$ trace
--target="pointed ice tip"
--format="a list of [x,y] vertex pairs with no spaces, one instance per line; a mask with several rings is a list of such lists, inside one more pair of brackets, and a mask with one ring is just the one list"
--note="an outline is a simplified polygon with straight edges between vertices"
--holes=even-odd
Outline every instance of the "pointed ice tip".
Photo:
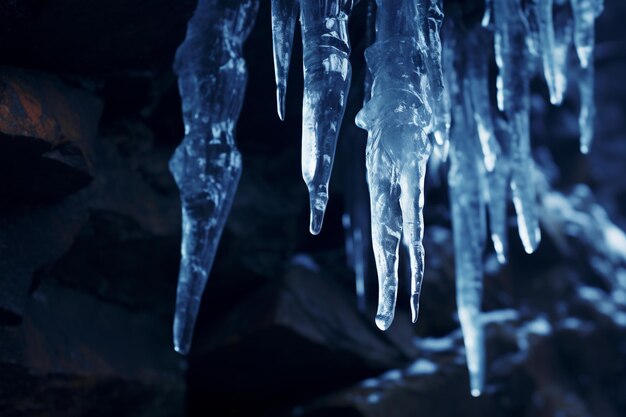
[[533,237],[534,238],[529,241],[525,242],[523,242],[524,249],[527,254],[531,254],[535,252],[539,245],[541,241],[541,232],[539,228],[537,227],[534,232]]
[[496,253],[497,257],[498,263],[502,265],[506,265],[507,263],[507,259],[505,254],[503,253]]
[[562,104],[563,100],[563,94],[560,92],[554,91],[550,93],[550,101],[552,105],[559,106]]
[[581,144],[580,147],[580,152],[585,155],[589,153],[589,146],[585,144]]
[[419,294],[412,294],[411,297],[411,304],[410,302],[412,318],[412,323],[416,323],[418,319],[419,313]]
[[471,393],[472,397],[478,397],[482,394],[481,393],[480,389],[476,388],[472,388],[474,389],[471,389]]
[[189,346],[184,346],[175,341],[174,346],[174,350],[178,353],[182,355],[187,355],[189,352]]
[[579,46],[581,47],[577,47],[577,54],[579,59],[580,65],[583,69],[586,69],[589,65],[589,64],[592,59],[593,52],[593,48],[589,46]]
[[393,321],[393,315],[387,315],[377,314],[375,320],[376,325],[380,330],[384,331],[388,329],[391,325]]
[[324,210],[312,207],[310,213],[310,233],[313,235],[317,235],[321,232],[323,222],[324,214]]
[[277,105],[277,109],[278,115],[281,121],[285,121],[285,108],[286,86],[279,85],[278,84],[276,93]]

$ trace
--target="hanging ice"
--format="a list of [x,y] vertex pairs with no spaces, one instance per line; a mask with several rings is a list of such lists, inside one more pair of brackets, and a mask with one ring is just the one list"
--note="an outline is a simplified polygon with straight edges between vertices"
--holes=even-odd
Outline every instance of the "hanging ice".
[[466,65],[467,77],[467,93],[471,102],[470,114],[474,119],[471,125],[476,127],[482,154],[483,163],[487,171],[486,183],[484,190],[485,197],[488,203],[491,238],[500,263],[505,263],[508,247],[506,232],[507,189],[509,182],[509,175],[508,162],[502,157],[494,126],[489,93],[489,55],[482,53],[477,53],[480,49],[491,44],[486,31],[480,27],[476,27],[469,32],[466,39],[467,61]]
[[541,56],[544,76],[550,92],[550,100],[552,104],[560,104],[563,99],[564,90],[561,85],[557,82],[557,61],[555,56],[556,48],[554,28],[553,9],[553,0],[531,0],[529,3],[529,13],[532,30],[536,31],[535,35],[538,51]]
[[478,100],[483,100],[481,88],[486,87],[483,81],[484,74],[479,61],[476,56],[476,42],[480,34],[477,29],[460,37],[455,24],[452,20],[446,46],[454,51],[452,60],[445,65],[452,106],[453,122],[451,136],[448,178],[455,254],[456,295],[459,318],[464,339],[472,396],[479,396],[483,388],[485,364],[484,337],[481,316],[482,284],[482,255],[484,248],[487,229],[485,212],[487,181],[483,154],[479,133],[488,134],[495,140],[490,111],[476,105]]
[[320,232],[328,199],[328,187],[334,160],[336,146],[351,80],[351,66],[349,61],[350,47],[348,36],[348,20],[352,7],[352,0],[301,0],[301,19],[303,52],[304,86],[302,125],[302,175],[309,191],[310,205],[310,232],[315,235]]
[[368,130],[366,162],[370,195],[372,223],[372,237],[379,282],[379,297],[376,325],[383,330],[387,329],[393,320],[398,286],[398,253],[402,232],[410,243],[409,252],[411,267],[411,304],[413,321],[418,320],[419,298],[424,267],[423,232],[423,189],[426,164],[432,148],[427,135],[430,128],[432,115],[425,94],[428,87],[428,78],[422,50],[419,46],[420,28],[419,24],[418,3],[410,0],[377,0],[376,42],[366,50],[367,65],[373,76],[371,98],[357,116],[356,123],[360,127]]
[[490,172],[494,170],[499,151],[493,127],[489,95],[488,62],[488,55],[478,52],[483,47],[490,44],[487,37],[487,33],[483,30],[475,29],[468,34],[469,47],[472,53],[468,54],[467,67],[469,82],[469,93],[473,107],[473,112],[472,116],[476,123],[485,167]]
[[287,84],[291,55],[295,26],[296,20],[298,16],[298,0],[272,0],[271,4],[272,14],[271,20],[272,25],[273,45],[275,78],[277,91],[277,109],[280,119],[284,121],[285,115],[285,107]]
[[555,3],[553,16],[554,22],[553,24],[555,36],[555,40],[553,53],[554,57],[556,90],[565,93],[568,83],[567,77],[568,69],[568,60],[569,52],[573,39],[573,19],[571,14],[571,10],[568,3],[562,4],[564,1]]
[[595,108],[593,97],[594,93],[594,74],[593,51],[595,39],[595,18],[603,11],[603,0],[571,0],[571,4],[574,18],[574,42],[580,64],[580,73],[578,79],[581,106],[579,118],[580,138],[580,149],[582,153],[588,153],[590,147],[593,139],[594,130]]
[[[357,307],[361,312],[365,312],[366,306],[366,279],[369,275],[369,257],[372,251],[371,242],[370,215],[365,164],[365,153],[366,143],[359,137],[349,135],[343,145],[347,152],[345,160],[347,174],[346,178],[344,203],[345,209],[342,220],[346,237],[346,252],[349,265],[355,274],[355,286],[357,298]],[[365,40],[367,47],[373,43],[375,27],[374,0],[368,0],[367,9]],[[371,73],[366,70],[364,85],[364,94],[363,99],[364,105],[369,100],[371,93]],[[352,133],[352,125],[348,131]]]
[[241,157],[234,142],[234,131],[243,101],[247,76],[246,67],[242,55],[242,45],[253,25],[258,5],[256,0],[245,0],[224,2],[216,0],[199,0],[196,10],[189,22],[185,40],[177,50],[174,68],[177,75],[183,110],[185,137],[170,161],[170,169],[180,190],[183,225],[181,259],[174,325],[174,343],[176,351],[185,354],[189,351],[201,298],[237,186],[241,171]]
[[509,150],[510,148],[512,176],[511,183],[514,204],[517,214],[519,234],[526,252],[531,253],[537,248],[541,238],[537,215],[536,194],[533,181],[529,174],[532,170],[532,158],[530,154],[529,120],[530,98],[530,89],[529,52],[527,48],[527,30],[523,24],[520,0],[495,0],[493,6],[495,31],[494,40],[496,63],[499,69],[497,86],[498,106],[506,115],[511,131]]
[[[482,22],[466,22],[459,8],[451,7],[452,16],[441,37],[443,17],[441,0],[377,0],[376,41],[365,50],[367,65],[365,105],[356,118],[357,125],[368,131],[364,171],[360,161],[349,161],[351,178],[359,183],[347,192],[345,224],[349,260],[356,273],[361,309],[365,284],[368,210],[362,203],[366,176],[369,188],[372,244],[379,281],[379,294],[376,324],[384,331],[393,321],[398,285],[398,256],[401,239],[406,246],[410,262],[412,318],[417,320],[424,265],[423,230],[424,176],[433,145],[440,164],[450,152],[448,177],[454,237],[458,309],[465,343],[472,395],[480,395],[485,380],[485,353],[481,314],[483,256],[488,230],[500,263],[507,261],[507,205],[510,194],[516,210],[519,235],[527,253],[535,250],[540,240],[534,168],[529,139],[530,81],[536,71],[544,75],[552,103],[561,104],[568,84],[568,49],[574,44],[580,64],[577,80],[580,94],[581,151],[587,152],[593,138],[593,48],[595,19],[603,8],[602,0],[486,0]],[[199,303],[238,182],[242,164],[232,136],[243,100],[246,75],[241,49],[256,14],[256,0],[201,0],[189,24],[187,37],[178,50],[175,64],[183,105],[186,136],[169,164],[180,190],[183,209],[183,242],[174,333],[176,350],[185,354],[189,348]],[[272,0],[272,22],[278,114],[282,120],[285,115],[285,98],[295,24],[299,14],[302,31],[304,83],[302,134],[302,173],[310,195],[310,231],[316,235],[320,230],[328,198],[328,188],[337,140],[351,82],[350,49],[347,24],[355,0]],[[496,83],[497,110],[491,105],[489,81],[490,49],[492,43],[498,72]],[[347,147],[352,158],[365,152],[356,141]]]

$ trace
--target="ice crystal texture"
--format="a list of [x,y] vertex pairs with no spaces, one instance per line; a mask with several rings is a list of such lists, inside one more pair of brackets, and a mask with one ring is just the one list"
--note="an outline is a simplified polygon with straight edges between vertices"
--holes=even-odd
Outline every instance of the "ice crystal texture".
[[[545,81],[551,104],[562,104],[571,72],[575,74],[580,98],[580,150],[587,153],[593,139],[593,67],[594,23],[603,8],[603,0],[487,0],[481,22],[465,17],[456,3],[444,20],[442,0],[375,0],[369,0],[367,15],[375,29],[367,32],[365,99],[355,124],[368,132],[366,148],[356,142],[347,147],[352,158],[365,156],[365,161],[350,160],[348,170],[357,185],[347,188],[344,221],[348,259],[356,273],[359,308],[363,309],[368,247],[373,249],[379,284],[376,324],[384,331],[392,324],[397,296],[400,243],[407,248],[411,281],[410,303],[413,321],[417,321],[424,268],[424,186],[429,158],[432,172],[437,165],[447,170],[455,255],[457,302],[473,396],[482,393],[486,377],[483,320],[481,315],[483,255],[490,239],[500,264],[508,257],[507,209],[511,202],[515,210],[518,233],[526,253],[534,252],[542,240],[539,223],[554,215],[555,207],[575,211],[538,176],[531,152],[530,124],[531,80],[539,74]],[[186,130],[184,140],[171,160],[171,170],[181,191],[183,210],[183,243],[174,334],[176,350],[187,353],[200,300],[237,185],[242,164],[232,136],[244,96],[246,70],[240,51],[253,23],[257,7],[255,0],[201,0],[190,22],[186,39],[178,50],[175,67],[179,80]],[[348,23],[355,0],[271,0],[277,108],[280,119],[285,118],[287,83],[296,22],[300,22],[303,50],[302,174],[310,195],[310,232],[319,234],[328,198],[328,189],[338,139],[351,82],[350,45]],[[623,243],[625,235],[612,232],[602,212],[592,205],[594,211],[581,227],[580,237],[587,239],[586,233],[604,233],[607,247],[616,239]],[[578,65],[570,69],[569,50],[576,51]],[[559,236],[561,231],[548,227],[549,234]],[[369,208],[365,188],[366,182],[369,189]]]
[[258,5],[255,0],[244,0],[237,2],[222,2],[218,0],[199,0],[197,8],[189,22],[185,40],[177,50],[174,68],[177,75],[182,104],[185,132],[184,139],[170,160],[170,169],[180,190],[183,230],[181,257],[174,326],[174,346],[179,353],[187,353],[190,347],[201,298],[237,187],[242,167],[240,154],[235,144],[234,131],[244,98],[247,73],[242,54],[242,45],[253,25]]
[[428,135],[432,122],[432,112],[428,103],[430,84],[428,75],[432,73],[440,92],[442,88],[440,60],[429,60],[422,54],[425,44],[420,45],[422,33],[419,19],[424,19],[423,8],[420,3],[409,0],[378,1],[376,28],[376,42],[366,50],[366,60],[373,79],[371,98],[357,116],[356,122],[358,126],[368,130],[368,138],[366,156],[367,175],[370,192],[370,206],[372,222],[372,241],[379,280],[379,300],[376,321],[377,326],[384,330],[390,326],[394,316],[398,282],[398,252],[403,232],[408,243],[411,268],[411,304],[413,321],[417,320],[421,283],[424,269],[423,228],[422,208],[424,203],[423,188],[427,161],[432,149]]

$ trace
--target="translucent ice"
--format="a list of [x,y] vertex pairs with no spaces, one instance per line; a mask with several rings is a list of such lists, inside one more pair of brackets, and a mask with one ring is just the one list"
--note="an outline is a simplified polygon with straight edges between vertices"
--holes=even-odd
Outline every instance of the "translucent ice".
[[246,67],[242,55],[242,45],[253,25],[258,5],[256,0],[246,0],[227,2],[212,0],[199,0],[197,8],[189,22],[185,40],[177,50],[174,68],[177,75],[182,104],[185,132],[184,139],[175,152],[170,162],[170,169],[179,188],[182,207],[182,239],[181,258],[174,325],[174,344],[177,351],[186,355],[190,347],[201,298],[238,183],[241,171],[241,158],[234,141],[234,131],[243,101],[247,76]]
[[348,34],[348,20],[352,7],[352,0],[301,0],[301,21],[303,50],[304,88],[302,124],[302,174],[309,192],[310,204],[310,232],[317,235],[320,231],[328,199],[328,187],[334,159],[336,146],[351,80],[350,45]]
[[532,0],[529,5],[530,13],[529,11],[530,19],[537,33],[536,37],[538,45],[538,49],[541,55],[544,77],[548,86],[550,94],[550,100],[552,104],[560,104],[563,99],[564,90],[560,88],[561,86],[557,81],[557,72],[555,55],[556,49],[555,40],[553,12],[553,0]]
[[472,90],[478,88],[476,84],[476,70],[471,63],[476,52],[472,35],[462,38],[456,32],[453,39],[447,39],[455,44],[454,64],[447,69],[454,122],[451,133],[448,179],[450,197],[455,255],[455,266],[457,305],[466,351],[467,364],[470,376],[471,393],[474,397],[480,395],[484,382],[485,355],[484,348],[484,336],[481,317],[482,283],[483,268],[482,259],[486,236],[485,189],[487,185],[479,132],[475,117],[476,111],[473,105],[475,98]]
[[581,68],[578,80],[581,101],[579,118],[580,138],[580,149],[582,153],[588,153],[590,147],[593,139],[594,130],[595,108],[593,97],[594,93],[594,71],[593,54],[595,38],[595,19],[603,10],[603,0],[571,0],[571,4],[574,20],[574,33],[573,38]]
[[518,231],[526,252],[531,254],[539,244],[541,236],[537,217],[536,194],[533,181],[529,173],[534,169],[530,149],[529,115],[530,105],[530,66],[527,38],[527,30],[520,17],[522,13],[520,0],[498,0],[493,3],[495,29],[494,40],[496,63],[499,69],[497,86],[498,106],[506,115],[510,128],[509,144],[512,176],[511,186],[518,222]]
[[277,109],[280,119],[284,121],[285,113],[285,105],[287,86],[287,82],[289,70],[295,25],[298,15],[298,0],[271,0],[271,18],[273,42],[274,65],[276,86],[277,102]]
[[368,130],[368,138],[366,160],[372,222],[372,238],[379,282],[379,299],[376,321],[377,326],[384,330],[391,325],[394,315],[398,283],[398,252],[402,233],[409,244],[409,252],[411,268],[411,304],[413,321],[417,321],[421,283],[424,269],[423,228],[422,208],[424,200],[423,189],[426,164],[432,148],[427,135],[432,116],[425,94],[428,88],[428,75],[422,52],[419,48],[420,33],[418,4],[410,0],[377,0],[376,42],[366,50],[366,60],[373,77],[371,98],[357,116],[356,123],[360,127]]

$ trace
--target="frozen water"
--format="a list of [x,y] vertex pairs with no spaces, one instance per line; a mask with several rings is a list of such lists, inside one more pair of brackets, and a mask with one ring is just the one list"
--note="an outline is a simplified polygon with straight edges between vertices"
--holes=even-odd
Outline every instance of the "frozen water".
[[186,355],[190,347],[201,298],[237,187],[241,171],[241,158],[234,141],[234,131],[244,98],[247,75],[245,63],[242,56],[242,45],[253,25],[258,5],[256,0],[245,0],[226,3],[214,0],[199,0],[196,10],[189,22],[185,40],[177,50],[174,68],[178,78],[185,128],[184,139],[170,160],[170,169],[179,188],[182,207],[182,232],[181,258],[174,325],[174,344],[177,351]]

